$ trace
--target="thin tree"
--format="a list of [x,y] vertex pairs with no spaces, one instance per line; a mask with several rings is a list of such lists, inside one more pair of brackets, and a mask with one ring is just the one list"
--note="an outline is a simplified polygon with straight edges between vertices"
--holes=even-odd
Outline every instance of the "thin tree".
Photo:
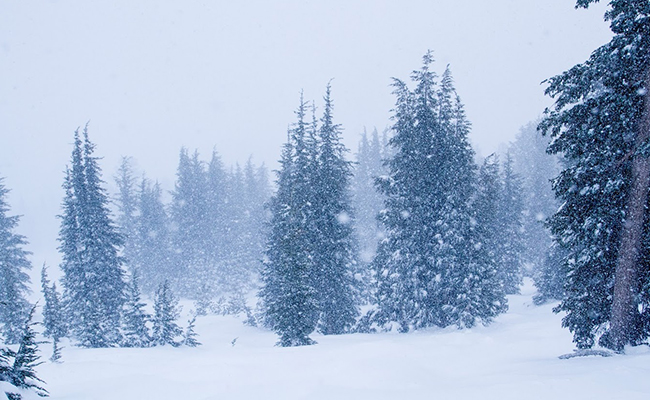
[[3,184],[3,178],[0,178],[0,322],[2,326],[2,332],[7,343],[12,344],[18,343],[22,336],[23,323],[28,313],[30,305],[25,297],[30,293],[29,287],[30,279],[26,271],[32,268],[28,257],[31,253],[23,249],[27,242],[25,237],[14,232],[19,222],[19,216],[13,216],[7,215],[10,209],[6,198],[9,191]]
[[179,345],[177,338],[183,334],[182,330],[176,323],[180,315],[180,309],[178,305],[178,300],[174,295],[169,286],[168,282],[164,281],[159,287],[156,293],[154,301],[153,331],[152,340],[153,344],[158,346],[171,345],[175,347]]
[[64,185],[65,193],[59,238],[59,247],[63,260],[61,266],[63,273],[64,300],[66,313],[73,337],[84,347],[108,347],[120,343],[120,319],[125,293],[123,260],[119,254],[123,243],[122,238],[113,224],[108,206],[109,200],[101,179],[101,172],[96,158],[93,154],[95,146],[90,142],[86,125],[81,136],[79,130],[75,131],[71,165],[67,171]]

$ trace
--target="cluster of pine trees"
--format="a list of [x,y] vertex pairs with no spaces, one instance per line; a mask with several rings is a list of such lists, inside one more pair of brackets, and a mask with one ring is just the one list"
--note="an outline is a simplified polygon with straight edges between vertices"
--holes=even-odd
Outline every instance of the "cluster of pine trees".
[[[344,157],[345,149],[338,143],[339,129],[332,121],[332,102],[328,86],[321,123],[306,121],[306,105],[302,100],[284,149],[277,181],[278,190],[271,202],[272,216],[260,295],[267,324],[280,335],[280,346],[311,344],[309,334],[316,330],[324,334],[344,333],[352,329],[372,329],[372,324],[388,330],[396,325],[400,331],[436,326],[472,327],[478,320],[485,323],[507,308],[505,295],[518,292],[522,278],[523,246],[519,237],[523,222],[522,184],[508,155],[502,169],[496,156],[488,157],[478,169],[467,138],[470,126],[464,115],[462,104],[455,91],[450,71],[446,70],[439,85],[430,66],[433,60],[428,52],[421,70],[413,73],[416,89],[411,91],[403,81],[395,80],[396,107],[389,148],[382,146],[376,131],[369,142],[366,136],[362,137],[354,179]],[[365,300],[375,304],[375,309],[355,327],[357,308]],[[355,182],[355,190],[350,189],[349,182]],[[359,257],[359,248],[365,256]]]
[[350,203],[349,184],[351,177],[351,164],[344,158],[347,151],[340,141],[341,129],[333,120],[333,105],[328,84],[323,117],[317,122],[314,107],[312,121],[306,121],[307,105],[302,98],[297,113],[297,121],[289,132],[288,142],[284,146],[277,182],[277,192],[270,202],[271,220],[262,276],[263,285],[259,293],[262,303],[264,322],[280,335],[279,344],[283,346],[303,345],[313,343],[309,336],[316,329],[325,334],[337,334],[346,332],[353,326],[358,312],[356,308],[359,282],[355,277],[357,254],[358,250],[353,229],[354,218]]
[[507,310],[506,293],[516,292],[521,276],[520,250],[517,241],[521,220],[519,181],[512,171],[510,160],[505,163],[505,183],[500,176],[500,169],[496,157],[488,157],[479,170],[475,164],[473,152],[467,138],[471,126],[465,116],[462,103],[455,90],[449,67],[445,71],[439,83],[430,67],[434,59],[428,52],[421,70],[413,72],[412,77],[415,87],[412,91],[405,82],[395,79],[394,85],[397,102],[394,111],[393,137],[389,140],[395,154],[387,161],[388,175],[376,181],[378,188],[385,197],[385,207],[379,215],[387,237],[381,241],[373,264],[377,281],[377,308],[374,320],[385,328],[395,327],[402,332],[432,326],[447,326],[470,327],[479,322],[488,323],[498,314]]
[[70,337],[83,347],[111,347],[115,346],[142,347],[167,344],[178,345],[184,342],[190,344],[198,343],[194,340],[193,324],[189,326],[184,338],[183,332],[176,322],[179,316],[178,300],[173,294],[166,279],[159,283],[154,302],[155,315],[149,315],[141,298],[139,283],[140,268],[131,267],[128,276],[124,251],[125,237],[113,223],[109,207],[110,201],[101,179],[101,171],[93,154],[95,145],[89,140],[87,128],[83,132],[75,131],[71,165],[67,171],[64,185],[65,193],[59,240],[63,260],[61,264],[63,293],[59,295],[55,283],[50,284],[45,265],[40,276],[45,302],[43,313],[44,336],[51,338],[54,344],[53,361],[59,358],[58,343],[62,337]]
[[176,181],[169,204],[164,204],[161,186],[144,178],[137,183],[132,162],[128,157],[124,159],[116,177],[118,192],[116,221],[124,240],[124,256],[127,267],[140,273],[144,292],[151,295],[165,279],[174,291],[184,297],[192,298],[204,305],[217,296],[236,295],[249,290],[255,285],[260,269],[267,217],[264,205],[271,194],[265,166],[256,167],[249,158],[243,170],[238,165],[230,171],[226,170],[215,150],[208,164],[200,160],[197,151],[190,155],[186,149],[181,149]]

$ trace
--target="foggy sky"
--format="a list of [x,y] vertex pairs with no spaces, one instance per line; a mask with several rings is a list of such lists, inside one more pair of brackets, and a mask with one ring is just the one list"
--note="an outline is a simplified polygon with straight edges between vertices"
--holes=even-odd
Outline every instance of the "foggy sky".
[[9,199],[13,214],[23,214],[18,232],[27,235],[37,271],[43,261],[57,265],[56,242],[62,192],[63,171],[70,157],[73,130],[89,121],[90,139],[96,143],[106,181],[111,182],[122,154],[135,157],[139,169],[171,191],[180,147],[198,148],[206,160],[214,146],[227,164],[246,161],[249,156],[274,168],[302,88],[306,98],[321,104],[326,84],[332,78],[335,120],[343,125],[346,143],[354,152],[362,130],[387,127],[393,102],[389,77],[408,79],[409,73],[421,65],[421,56],[431,48],[437,61],[433,69],[441,73],[449,62],[473,129],[471,139],[481,153],[487,154],[514,137],[520,126],[538,117],[551,102],[544,97],[542,81],[585,60],[594,49],[610,39],[608,24],[602,21],[605,3],[587,10],[573,10],[574,0],[271,1],[119,0],[105,1],[30,1],[0,0],[0,173],[11,192]]

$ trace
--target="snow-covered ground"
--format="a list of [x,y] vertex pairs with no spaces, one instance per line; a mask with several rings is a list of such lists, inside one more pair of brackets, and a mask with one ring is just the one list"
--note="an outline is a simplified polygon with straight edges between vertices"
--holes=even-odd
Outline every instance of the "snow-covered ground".
[[521,295],[509,297],[510,310],[489,326],[459,331],[455,329],[435,329],[406,334],[391,333],[330,336],[312,335],[318,345],[295,348],[275,348],[276,337],[272,332],[243,325],[241,320],[233,317],[209,316],[198,319],[196,329],[203,345],[196,348],[84,349],[67,346],[63,351],[63,364],[46,363],[38,368],[39,375],[45,380],[52,399],[81,400],[123,400],[282,399],[357,399],[555,399],[650,399],[650,347],[629,348],[626,355],[609,357],[583,357],[561,360],[557,357],[573,351],[570,332],[560,327],[561,317],[550,312],[553,305],[533,306],[531,299],[534,290],[528,282]]

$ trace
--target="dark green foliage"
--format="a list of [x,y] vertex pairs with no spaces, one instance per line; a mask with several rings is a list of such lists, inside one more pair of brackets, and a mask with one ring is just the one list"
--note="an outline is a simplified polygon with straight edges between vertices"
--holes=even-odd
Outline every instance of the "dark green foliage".
[[153,330],[152,341],[153,345],[160,346],[168,345],[176,346],[180,345],[177,339],[183,332],[176,322],[180,315],[180,309],[178,305],[178,300],[172,292],[167,281],[163,281],[156,292],[154,303]]
[[[612,323],[612,305],[614,298],[615,274],[632,180],[632,166],[637,158],[646,156],[635,143],[648,98],[646,80],[650,64],[650,5],[647,1],[613,0],[606,17],[610,21],[614,37],[610,42],[594,51],[588,60],[549,80],[547,93],[557,101],[540,125],[541,131],[553,137],[548,152],[563,155],[567,165],[553,183],[553,188],[562,205],[549,224],[563,257],[561,270],[565,272],[563,299],[556,311],[567,312],[562,325],[570,329],[579,348],[590,348],[595,344],[599,334]],[[632,325],[626,327],[625,342],[633,344],[646,339],[650,333],[642,329],[649,317],[647,296],[642,295],[642,288],[647,284],[649,264],[648,247],[637,244],[641,254],[636,266],[638,273],[637,285],[629,289],[635,293],[634,298]],[[648,211],[642,239],[647,243],[648,231]],[[585,7],[593,1],[577,1],[578,6]],[[606,339],[599,344],[610,345]],[[621,342],[613,346],[620,350]]]
[[27,257],[30,253],[22,249],[27,243],[25,237],[14,232],[19,222],[19,216],[8,216],[9,208],[6,197],[9,191],[3,184],[3,178],[0,178],[0,324],[5,341],[10,344],[18,343],[22,335],[23,323],[27,315],[30,306],[26,299],[30,291],[28,287],[30,280],[26,272],[32,267]]

